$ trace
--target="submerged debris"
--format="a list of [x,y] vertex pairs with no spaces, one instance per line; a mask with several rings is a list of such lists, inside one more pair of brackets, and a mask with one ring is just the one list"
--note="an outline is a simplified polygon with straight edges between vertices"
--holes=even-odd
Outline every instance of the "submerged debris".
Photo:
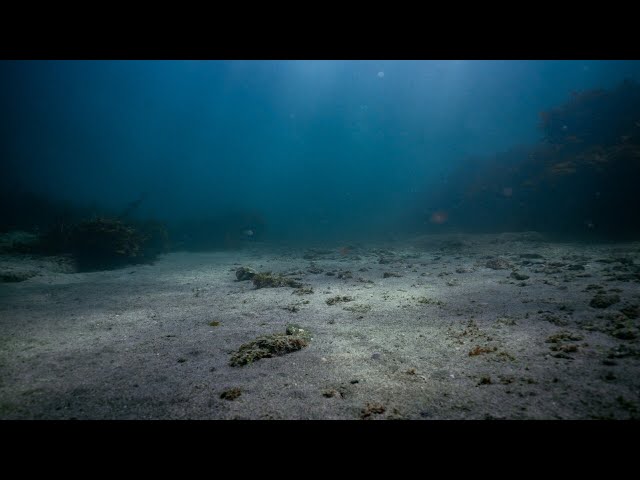
[[262,336],[251,342],[241,345],[238,351],[232,355],[230,362],[230,366],[243,366],[254,362],[262,358],[270,358],[276,356],[281,356],[301,349],[309,345],[310,337],[309,333],[298,325],[291,324],[286,327],[286,334],[275,334]]

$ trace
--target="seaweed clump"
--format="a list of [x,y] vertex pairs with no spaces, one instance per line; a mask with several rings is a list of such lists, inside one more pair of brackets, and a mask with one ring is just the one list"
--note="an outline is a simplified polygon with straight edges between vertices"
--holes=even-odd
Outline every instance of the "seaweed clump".
[[286,327],[286,332],[283,334],[274,334],[262,336],[251,342],[241,345],[238,351],[232,355],[229,364],[231,366],[242,366],[250,364],[262,358],[271,358],[275,356],[280,356],[300,350],[308,345],[311,338],[308,332],[296,324],[291,324]]

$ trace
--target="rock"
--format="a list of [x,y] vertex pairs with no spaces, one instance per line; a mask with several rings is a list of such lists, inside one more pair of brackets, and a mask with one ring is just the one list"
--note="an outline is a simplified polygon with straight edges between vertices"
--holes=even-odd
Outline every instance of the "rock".
[[248,267],[241,267],[236,270],[236,277],[238,281],[242,281],[251,280],[257,273],[252,269]]
[[234,367],[247,365],[263,358],[270,358],[276,356],[280,356],[294,352],[308,346],[310,338],[309,333],[295,324],[287,325],[285,334],[275,334],[262,336],[251,342],[241,345],[238,351],[233,354],[229,362],[230,366]]

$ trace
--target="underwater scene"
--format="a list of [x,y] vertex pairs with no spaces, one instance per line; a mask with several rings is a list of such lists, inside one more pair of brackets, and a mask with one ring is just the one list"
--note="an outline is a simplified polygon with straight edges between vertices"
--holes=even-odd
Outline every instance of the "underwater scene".
[[640,417],[640,60],[0,60],[0,420],[96,419],[315,420],[626,420]]

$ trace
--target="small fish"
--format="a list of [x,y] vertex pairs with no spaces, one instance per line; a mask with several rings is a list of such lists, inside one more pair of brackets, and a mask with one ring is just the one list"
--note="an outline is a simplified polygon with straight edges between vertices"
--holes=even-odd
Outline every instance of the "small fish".
[[254,231],[250,229],[246,229],[242,231],[242,234],[248,237],[252,237],[254,235]]

